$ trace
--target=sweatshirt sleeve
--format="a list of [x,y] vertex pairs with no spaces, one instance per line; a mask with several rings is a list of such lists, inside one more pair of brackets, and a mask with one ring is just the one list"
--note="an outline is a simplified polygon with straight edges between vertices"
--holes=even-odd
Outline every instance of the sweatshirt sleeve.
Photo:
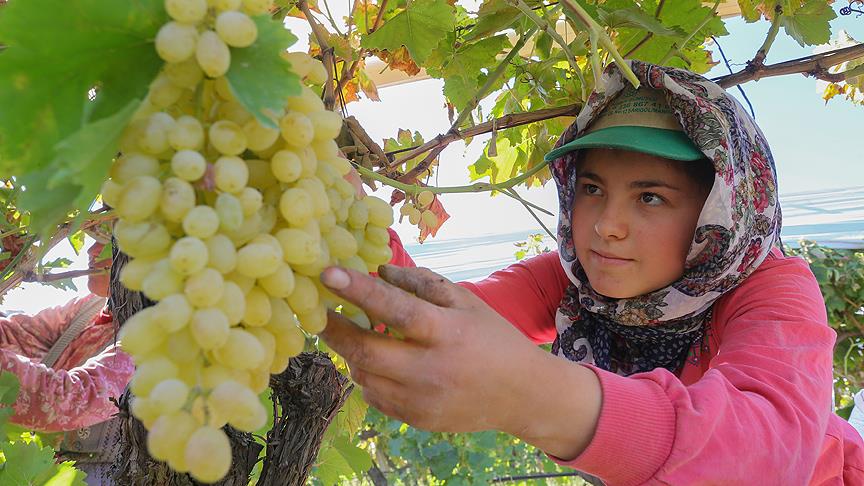
[[675,375],[664,369],[624,377],[592,367],[601,382],[603,397],[601,412],[592,442],[575,460],[557,462],[596,475],[613,485],[658,484],[749,484],[756,478],[772,477],[770,484],[806,484],[813,472],[829,420],[832,383],[832,351],[836,333],[828,326],[824,303],[817,284],[805,261],[795,258],[769,259],[737,289],[715,303],[713,322],[724,322],[718,353],[701,379],[686,387]]
[[539,344],[552,342],[556,335],[555,314],[569,282],[561,266],[557,252],[549,252],[512,265],[476,283],[464,282],[459,284],[475,294],[535,343]]
[[65,304],[45,309],[32,316],[22,314],[0,319],[0,347],[4,350],[30,357],[40,359],[50,349],[67,327],[73,318],[87,302],[97,297],[92,295],[70,301]]
[[76,429],[104,421],[116,414],[117,408],[109,398],[119,398],[131,378],[134,368],[131,358],[116,345],[112,345],[98,355],[86,361],[83,365],[67,370],[55,370],[25,357],[6,350],[0,350],[0,369],[11,372],[18,376],[21,384],[19,395],[14,407],[15,413],[10,421],[29,428],[50,432]]

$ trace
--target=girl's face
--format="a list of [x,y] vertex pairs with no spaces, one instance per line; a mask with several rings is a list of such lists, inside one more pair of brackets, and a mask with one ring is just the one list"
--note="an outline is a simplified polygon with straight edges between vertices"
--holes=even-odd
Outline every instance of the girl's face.
[[585,152],[579,170],[572,214],[572,236],[576,254],[584,269],[593,289],[600,294],[613,298],[630,298],[662,288],[679,279],[683,274],[685,261],[702,207],[710,189],[700,187],[679,165],[696,162],[679,162],[638,152],[609,149],[590,149]]

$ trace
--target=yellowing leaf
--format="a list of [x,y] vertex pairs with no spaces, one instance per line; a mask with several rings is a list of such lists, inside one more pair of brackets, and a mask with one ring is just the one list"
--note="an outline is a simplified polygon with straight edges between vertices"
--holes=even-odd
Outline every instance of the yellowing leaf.
[[361,40],[361,46],[371,49],[394,50],[404,45],[414,61],[421,65],[444,36],[455,28],[455,9],[445,0],[415,0],[406,6],[405,10],[386,22],[374,32]]

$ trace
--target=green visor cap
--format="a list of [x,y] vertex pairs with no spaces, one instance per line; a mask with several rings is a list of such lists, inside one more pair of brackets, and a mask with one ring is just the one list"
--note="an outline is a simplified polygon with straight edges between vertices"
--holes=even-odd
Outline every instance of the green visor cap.
[[644,86],[637,89],[627,84],[591,123],[581,136],[545,155],[545,160],[550,161],[574,150],[590,148],[608,148],[635,151],[680,161],[694,161],[706,157],[687,136],[662,91]]
[[574,150],[592,148],[603,148],[620,149],[640,152],[680,161],[695,161],[706,157],[682,131],[640,126],[615,126],[591,132],[549,152],[544,156],[545,161],[550,161],[558,158]]

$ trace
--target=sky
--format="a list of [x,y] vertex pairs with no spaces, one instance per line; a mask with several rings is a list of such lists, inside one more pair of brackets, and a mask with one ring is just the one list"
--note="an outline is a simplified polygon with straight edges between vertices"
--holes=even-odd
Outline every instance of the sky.
[[[826,103],[821,99],[816,80],[799,75],[790,75],[746,83],[743,88],[753,106],[757,120],[771,146],[777,165],[781,195],[811,191],[822,191],[864,184],[864,146],[861,141],[864,116],[864,106],[857,106],[839,98]],[[443,82],[431,79],[380,89],[381,103],[364,100],[347,105],[347,113],[357,118],[376,141],[395,136],[399,128],[415,129],[427,140],[449,128],[442,92]],[[506,233],[529,229],[542,231],[534,220],[520,204],[503,196],[490,197],[487,193],[477,194],[448,194],[441,199],[451,217],[441,229],[436,239],[441,241],[472,236]],[[74,280],[80,291],[64,291],[36,284],[24,285],[8,293],[0,306],[0,310],[33,313],[48,306],[59,305],[87,291],[85,278]],[[747,24],[737,17],[726,22],[730,35],[718,39],[735,71],[742,68],[763,42],[768,22]],[[445,186],[469,184],[467,167],[479,156],[489,136],[478,136],[468,148],[461,142],[452,143],[442,153],[435,185]],[[781,31],[766,60],[768,64],[811,55],[813,47],[803,48]],[[557,198],[552,183],[543,188],[522,191],[522,196],[556,214]],[[844,28],[855,40],[864,41],[864,17],[847,16],[836,19],[832,25],[834,34]],[[74,260],[72,268],[86,268],[86,257],[76,257],[67,243],[61,243],[47,258],[65,257]],[[404,222],[394,227],[405,242],[412,242],[418,230]],[[707,75],[711,77],[729,73],[722,62]],[[308,34],[294,23],[289,25],[302,40]],[[554,230],[555,218],[547,217],[543,221]],[[389,199],[389,189],[376,194]],[[301,40],[295,48],[306,48]],[[738,91],[733,89],[732,94],[741,99]],[[720,60],[719,52],[715,52],[714,60]]]

